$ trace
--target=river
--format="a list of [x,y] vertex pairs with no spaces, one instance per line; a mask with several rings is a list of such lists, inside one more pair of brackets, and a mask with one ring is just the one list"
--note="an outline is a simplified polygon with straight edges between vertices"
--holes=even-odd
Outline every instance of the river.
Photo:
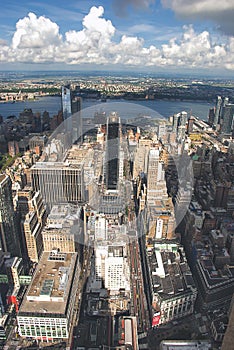
[[[191,101],[169,100],[147,100],[137,101],[115,100],[107,100],[107,102],[102,102],[97,100],[87,99],[82,100],[82,108],[85,112],[83,116],[92,116],[96,112],[104,112],[108,113],[112,111],[117,111],[121,118],[132,118],[140,114],[151,115],[155,113],[159,116],[165,118],[169,117],[169,116],[182,111],[186,111],[189,115],[191,114],[204,120],[207,120],[208,113],[210,108],[214,107],[214,104],[202,101]],[[19,113],[23,111],[26,108],[31,108],[34,113],[48,111],[51,117],[56,114],[61,110],[61,98],[58,96],[45,96],[33,101],[28,100],[23,102],[7,103],[0,103],[0,115],[2,115],[4,119],[11,115],[19,116]]]

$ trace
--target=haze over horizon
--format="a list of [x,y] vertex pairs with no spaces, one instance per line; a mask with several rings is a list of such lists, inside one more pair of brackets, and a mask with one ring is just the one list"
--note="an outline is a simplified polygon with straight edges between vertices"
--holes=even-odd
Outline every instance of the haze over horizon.
[[198,0],[191,2],[183,0],[126,0],[98,1],[94,0],[62,2],[52,0],[49,4],[43,0],[34,3],[24,0],[20,4],[16,1],[5,4],[0,15],[1,19],[0,30],[0,70],[76,70],[125,71],[161,73],[198,74],[234,76],[234,26],[232,21],[234,13],[234,3],[230,0],[216,4],[211,0]]

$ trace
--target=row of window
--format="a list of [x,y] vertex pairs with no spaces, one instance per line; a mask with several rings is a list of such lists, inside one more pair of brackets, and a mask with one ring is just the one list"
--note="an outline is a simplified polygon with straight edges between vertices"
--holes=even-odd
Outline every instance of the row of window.
[[18,323],[23,326],[26,324],[33,325],[31,324],[40,325],[47,325],[51,324],[60,325],[65,325],[67,324],[67,320],[62,318],[55,319],[49,318],[26,318],[20,317],[22,318],[18,318]]
[[182,313],[187,312],[191,309],[191,305],[188,304],[188,308],[186,303],[185,305],[173,308],[167,309],[164,310],[164,315],[168,315],[169,317],[175,314],[179,314]]
[[20,333],[21,336],[34,337],[39,337],[43,336],[57,338],[66,338],[68,336],[67,333],[68,332],[54,332],[36,331],[27,331],[21,330]]

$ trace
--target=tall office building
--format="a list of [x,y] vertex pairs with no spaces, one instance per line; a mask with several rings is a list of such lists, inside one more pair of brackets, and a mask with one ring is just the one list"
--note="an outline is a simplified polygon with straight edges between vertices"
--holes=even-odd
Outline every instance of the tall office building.
[[177,132],[179,127],[185,127],[187,121],[188,115],[187,117],[187,112],[183,111],[179,113],[173,115],[173,121],[172,130],[173,132]]
[[189,117],[187,126],[187,130],[188,134],[191,134],[193,131],[194,123],[195,119],[192,115],[191,117]]
[[221,96],[217,96],[216,105],[215,112],[214,123],[213,123],[216,128],[219,123],[220,121],[220,115],[222,103],[222,98]]
[[112,113],[107,119],[107,126],[106,143],[105,162],[104,166],[105,178],[105,183],[107,191],[117,191],[119,171],[119,160],[120,138],[120,117],[116,113]]
[[213,126],[214,125],[215,117],[215,108],[211,108],[209,109],[208,122],[210,126]]
[[78,139],[81,143],[83,140],[83,126],[81,110],[82,108],[82,98],[79,96],[73,96],[72,99],[72,105],[71,103],[72,109],[72,139],[73,143],[77,141]]
[[159,151],[158,149],[151,149],[149,152],[148,162],[147,181],[147,199],[148,203],[151,203],[158,199],[167,199],[168,195],[167,196],[167,191],[165,177],[165,173],[163,169],[163,165],[161,161],[160,162]]
[[62,100],[62,107],[63,117],[65,125],[66,131],[71,133],[72,141],[73,143],[79,139],[80,138],[82,138],[82,125],[81,106],[82,100],[80,96],[76,96],[74,91],[71,90],[70,85],[65,85],[67,86],[62,86],[62,94],[61,92]]
[[68,119],[72,114],[72,99],[70,85],[65,85],[67,86],[62,86],[62,108],[63,116],[64,120]]
[[227,103],[223,108],[222,111],[221,129],[221,132],[227,134],[231,134],[234,127],[234,104]]
[[83,166],[80,164],[75,165],[68,162],[37,162],[31,169],[32,183],[34,191],[40,191],[45,204],[46,204],[48,210],[50,211],[53,205],[59,203],[65,203],[70,202],[76,204],[84,201],[84,179]]
[[142,173],[147,173],[148,159],[148,155],[150,148],[152,145],[152,140],[148,139],[139,139],[139,141],[137,147],[135,151],[134,158],[133,172],[133,176],[134,180],[138,175]]
[[14,214],[13,199],[12,200],[11,182],[10,177],[4,174],[0,174],[0,240],[0,244],[4,252],[8,252],[15,256],[21,256],[19,237],[19,233],[17,229],[15,213]]
[[185,126],[187,122],[188,117],[187,112],[183,111],[180,113],[180,126]]
[[179,125],[180,113],[176,114],[173,115],[172,127],[172,131],[176,133],[177,131],[177,129]]

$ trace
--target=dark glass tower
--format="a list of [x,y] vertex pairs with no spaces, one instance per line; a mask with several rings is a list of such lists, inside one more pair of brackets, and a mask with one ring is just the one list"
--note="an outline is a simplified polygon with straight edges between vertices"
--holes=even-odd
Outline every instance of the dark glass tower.
[[227,104],[223,107],[222,114],[222,120],[221,129],[222,133],[231,134],[234,126],[234,104]]
[[64,120],[68,119],[72,114],[72,105],[71,92],[70,85],[65,85],[67,86],[62,86],[62,108],[63,116]]
[[69,134],[73,144],[78,139],[82,140],[82,124],[81,107],[82,101],[81,97],[76,94],[78,94],[77,90],[73,91],[71,89],[69,84],[65,86],[62,86],[62,106],[63,118],[65,122],[64,126],[65,126],[66,131],[70,133]]
[[115,191],[117,190],[119,170],[119,155],[120,133],[120,118],[116,113],[112,113],[107,119],[107,127],[106,144],[105,167],[105,179],[106,189],[111,191]]

